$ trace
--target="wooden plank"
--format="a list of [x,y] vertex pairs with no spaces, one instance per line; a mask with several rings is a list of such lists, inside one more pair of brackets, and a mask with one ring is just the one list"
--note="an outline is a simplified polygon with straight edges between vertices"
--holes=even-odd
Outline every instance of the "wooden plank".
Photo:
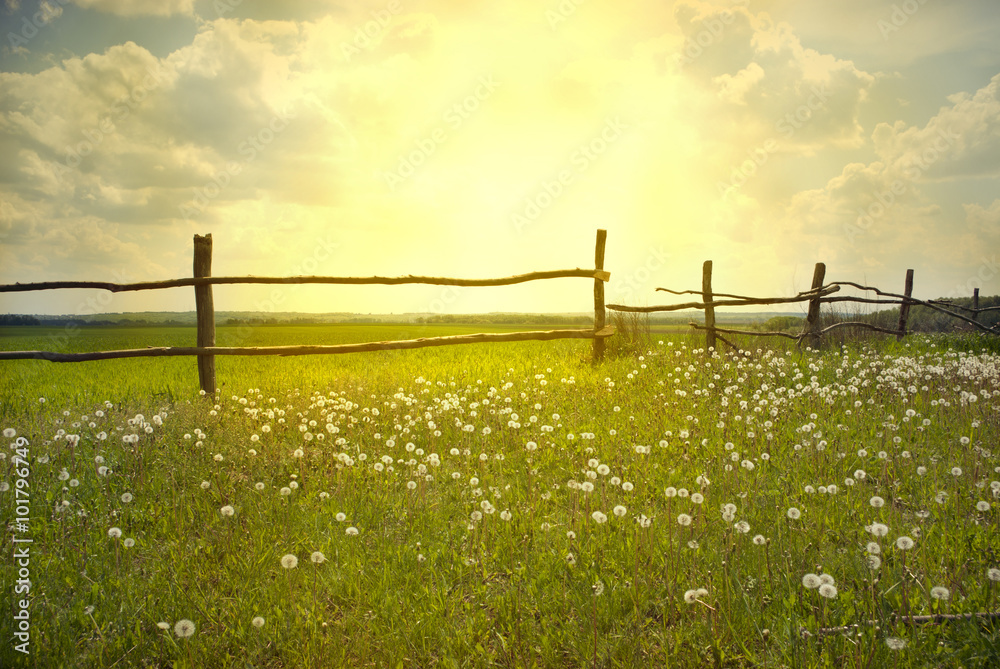
[[[819,345],[820,341],[819,336],[819,326],[820,304],[818,296],[810,300],[804,329],[803,333],[807,338],[811,346],[815,347]],[[815,264],[813,278],[811,286],[811,291],[818,291],[822,288],[825,275],[826,268],[824,263],[820,262]]]
[[[197,318],[197,347],[202,349],[214,347],[216,342],[212,285],[197,285],[195,289],[195,295]],[[211,277],[212,245],[212,236],[209,234],[204,236],[194,235],[193,277]],[[215,361],[213,355],[198,355],[197,363],[200,387],[208,396],[214,398],[216,388]]]
[[[601,331],[606,326],[606,314],[604,300],[604,281],[595,277],[594,284],[594,333]],[[595,268],[602,271],[604,266],[607,231],[603,229],[597,229],[595,252]],[[604,357],[606,346],[604,337],[596,337],[593,342],[592,351],[593,362],[600,362]]]
[[259,347],[164,347],[79,353],[61,353],[37,351],[0,351],[0,360],[25,359],[37,359],[55,362],[80,362],[123,358],[221,355],[244,356],[274,355],[289,356],[350,353],[408,349],[466,344],[565,339],[592,339],[612,336],[615,331],[614,326],[606,326],[598,331],[587,329],[570,329],[543,331],[528,331],[508,333],[482,333],[403,340],[334,345],[279,346]]
[[712,276],[713,260],[707,260],[703,263],[702,286],[702,296],[705,308],[706,354],[714,350],[716,346],[715,313],[713,302],[712,283]]
[[510,285],[531,281],[558,278],[590,278],[607,282],[611,273],[600,268],[594,269],[570,269],[533,272],[507,277],[487,279],[466,279],[409,275],[397,277],[340,277],[318,276],[274,277],[197,277],[159,281],[124,284],[90,281],[56,281],[0,285],[0,292],[20,292],[70,288],[99,289],[117,292],[224,284],[337,284],[356,285],[379,284],[383,285],[420,284],[467,286],[493,286]]
[[900,332],[895,336],[899,342],[905,337],[907,323],[910,307],[910,299],[912,295],[914,270],[907,269],[904,285],[904,299],[901,304],[898,324],[897,329]]

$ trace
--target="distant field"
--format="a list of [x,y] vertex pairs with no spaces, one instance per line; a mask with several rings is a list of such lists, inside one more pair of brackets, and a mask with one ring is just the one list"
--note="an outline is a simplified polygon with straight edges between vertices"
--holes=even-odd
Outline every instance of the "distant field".
[[[517,358],[525,351],[536,351],[554,358],[581,358],[590,354],[590,341],[573,340],[549,342],[520,342],[491,345],[478,344],[407,351],[390,351],[377,353],[280,357],[217,356],[217,383],[224,389],[240,392],[252,387],[323,385],[340,378],[376,378],[403,373],[418,375],[430,365],[444,364],[461,369],[486,356]],[[120,402],[153,396],[168,399],[189,395],[199,390],[195,357],[129,359],[72,363],[54,363],[40,360],[2,361],[0,383],[0,418],[14,410],[14,401],[22,406],[34,406],[40,396],[54,402]],[[509,332],[542,328],[448,324],[412,325],[375,324],[337,325],[268,325],[248,327],[217,326],[217,346],[327,345],[373,341],[383,341],[489,332]],[[0,350],[32,350],[76,352],[171,346],[193,346],[197,338],[194,327],[86,327],[68,331],[62,328],[2,327],[0,331]]]

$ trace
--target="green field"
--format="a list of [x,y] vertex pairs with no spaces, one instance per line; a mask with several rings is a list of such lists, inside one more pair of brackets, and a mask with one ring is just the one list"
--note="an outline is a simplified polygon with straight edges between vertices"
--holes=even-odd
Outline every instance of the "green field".
[[[589,341],[524,342],[329,356],[217,358],[217,397],[200,397],[193,357],[80,362],[0,361],[0,416],[5,456],[0,468],[0,507],[13,530],[3,537],[2,587],[8,611],[28,602],[30,655],[18,654],[15,617],[4,615],[0,666],[75,667],[785,667],[1000,667],[1000,634],[996,618],[924,620],[921,615],[996,613],[1000,604],[1000,356],[980,339],[879,339],[818,352],[746,342],[750,356],[706,355],[692,335],[658,335],[633,354],[611,339],[608,360],[592,366]],[[218,329],[218,345],[328,344],[481,332],[481,326],[319,325]],[[193,344],[193,328],[83,328],[72,334],[29,328],[0,328],[0,349],[77,351]],[[30,538],[30,592],[17,594],[14,538]],[[18,505],[28,500],[31,518],[18,526]]]

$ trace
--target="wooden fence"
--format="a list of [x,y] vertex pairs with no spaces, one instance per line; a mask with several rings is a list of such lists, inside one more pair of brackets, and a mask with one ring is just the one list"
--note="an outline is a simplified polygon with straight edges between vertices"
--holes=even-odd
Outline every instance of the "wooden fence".
[[[87,281],[59,281],[0,285],[0,292],[17,292],[73,288],[103,289],[112,292],[136,291],[188,286],[194,286],[197,317],[197,339],[195,347],[162,347],[77,353],[62,353],[43,351],[0,351],[0,360],[23,359],[40,359],[55,362],[75,362],[121,358],[175,356],[197,356],[200,387],[213,396],[216,390],[215,355],[296,355],[337,354],[406,349],[476,343],[566,339],[593,339],[593,360],[598,361],[604,357],[605,338],[614,334],[614,328],[605,323],[604,286],[611,274],[603,269],[607,231],[600,228],[597,232],[594,269],[574,269],[534,272],[496,279],[462,279],[408,275],[399,277],[339,277],[317,276],[275,277],[211,277],[212,235],[194,236],[193,274],[191,278],[125,284]],[[420,284],[463,286],[496,286],[567,277],[594,279],[594,325],[592,329],[569,329],[504,333],[482,333],[403,340],[331,345],[245,347],[215,347],[215,320],[212,286],[222,284],[379,284],[387,285]]]
[[[738,347],[721,335],[728,334],[755,336],[777,336],[791,339],[800,344],[805,341],[813,345],[819,344],[823,335],[840,328],[849,327],[862,328],[896,336],[900,341],[906,334],[911,305],[921,305],[965,322],[974,328],[988,333],[1000,335],[1000,326],[988,327],[976,321],[980,313],[1000,309],[996,307],[979,308],[979,288],[974,290],[971,308],[941,300],[920,300],[912,297],[914,269],[907,269],[903,295],[848,281],[825,282],[826,267],[824,263],[816,263],[810,289],[791,297],[772,297],[760,298],[714,292],[712,286],[712,260],[706,260],[703,265],[702,289],[678,291],[662,288],[655,289],[677,295],[695,294],[701,296],[701,301],[658,306],[636,307],[613,304],[606,305],[606,310],[647,313],[676,311],[686,309],[699,309],[704,311],[704,326],[691,321],[690,326],[706,332],[706,350],[715,348],[717,338],[738,351]],[[763,332],[720,328],[716,326],[715,307],[735,307],[792,303],[808,302],[807,314],[802,332],[798,334],[782,332]],[[899,322],[894,330],[861,321],[841,321],[821,329],[819,320],[821,304],[847,302],[886,305],[900,305]],[[871,292],[884,299],[849,296],[830,296],[840,290],[843,285]],[[966,316],[953,310],[962,310],[972,315]]]

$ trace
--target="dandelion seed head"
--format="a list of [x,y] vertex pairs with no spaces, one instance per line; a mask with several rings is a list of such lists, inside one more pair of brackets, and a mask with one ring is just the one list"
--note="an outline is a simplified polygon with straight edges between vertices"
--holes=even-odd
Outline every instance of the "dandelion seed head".
[[191,620],[183,619],[177,622],[174,627],[174,632],[177,637],[182,638],[191,637],[195,631],[195,625]]
[[292,569],[297,567],[298,562],[298,558],[293,554],[286,554],[281,558],[280,562],[282,567],[286,569]]
[[949,589],[943,586],[936,586],[930,589],[930,595],[932,598],[945,601],[949,599],[951,594]]

